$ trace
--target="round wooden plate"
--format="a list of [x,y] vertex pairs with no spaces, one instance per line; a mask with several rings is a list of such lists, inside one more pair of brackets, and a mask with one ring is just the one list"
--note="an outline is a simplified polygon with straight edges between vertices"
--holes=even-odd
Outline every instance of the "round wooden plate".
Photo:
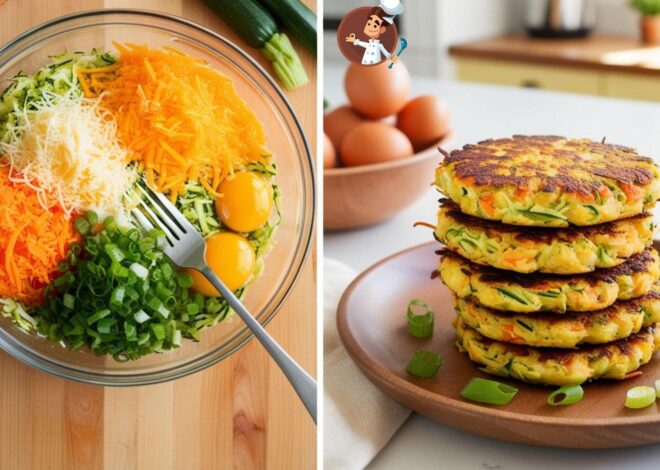
[[[602,381],[586,384],[584,400],[572,406],[549,406],[546,401],[553,388],[531,385],[490,376],[481,372],[464,354],[458,352],[454,344],[455,336],[450,320],[454,317],[451,293],[439,279],[431,279],[430,273],[437,268],[439,243],[432,242],[396,254],[376,264],[360,275],[347,289],[340,302],[337,318],[340,337],[352,358],[373,383],[398,402],[439,422],[479,435],[512,442],[557,447],[580,448],[602,448],[625,447],[660,442],[660,412],[657,404],[642,410],[628,410],[623,406],[627,389],[639,385],[653,385],[660,376],[660,361],[657,356],[643,368],[643,376],[625,381]],[[519,393],[507,406],[479,405],[462,399],[459,393],[472,377],[494,378],[518,387]],[[418,340],[407,333],[405,312],[409,301],[416,298],[427,301],[435,312],[434,335],[428,339]],[[420,349],[436,351],[445,359],[435,379],[421,379],[408,375],[404,368],[415,351]]]

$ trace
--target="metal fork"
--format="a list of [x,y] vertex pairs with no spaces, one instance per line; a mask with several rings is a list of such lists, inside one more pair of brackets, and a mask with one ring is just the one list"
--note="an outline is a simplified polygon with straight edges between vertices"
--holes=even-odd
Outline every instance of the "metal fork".
[[220,293],[230,306],[237,313],[275,361],[287,377],[315,422],[317,421],[317,385],[315,380],[291,358],[265,330],[227,286],[218,278],[205,261],[206,244],[203,238],[194,227],[166,197],[159,193],[150,189],[144,182],[138,182],[135,186],[140,193],[140,206],[144,212],[134,207],[131,214],[145,230],[154,230],[154,222],[166,235],[167,244],[164,248],[165,253],[178,267],[194,268],[206,277]]

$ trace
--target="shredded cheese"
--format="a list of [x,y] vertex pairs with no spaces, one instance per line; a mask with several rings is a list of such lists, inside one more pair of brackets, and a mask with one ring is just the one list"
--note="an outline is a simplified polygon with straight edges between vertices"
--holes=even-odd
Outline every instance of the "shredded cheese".
[[13,182],[24,183],[35,191],[43,208],[48,209],[57,205],[62,208],[67,217],[85,210],[94,210],[102,216],[111,215],[123,217],[124,211],[122,197],[136,179],[136,170],[127,167],[127,152],[119,144],[116,133],[116,123],[110,114],[99,107],[99,100],[84,99],[73,96],[67,96],[53,103],[48,103],[36,110],[24,112],[20,125],[19,138],[10,143],[0,145],[0,152],[8,158],[11,170],[9,177]]
[[222,180],[233,174],[234,169],[262,159],[265,154],[265,135],[261,124],[236,91],[232,80],[203,63],[172,48],[161,50],[131,44],[123,45],[115,44],[120,53],[118,65],[93,69],[78,69],[78,77],[87,97],[101,96],[103,106],[117,118],[119,139],[129,151],[129,158],[139,164],[140,170],[144,171],[148,182],[161,191],[169,191],[172,200],[185,192],[186,180],[199,181],[210,193],[215,195]]

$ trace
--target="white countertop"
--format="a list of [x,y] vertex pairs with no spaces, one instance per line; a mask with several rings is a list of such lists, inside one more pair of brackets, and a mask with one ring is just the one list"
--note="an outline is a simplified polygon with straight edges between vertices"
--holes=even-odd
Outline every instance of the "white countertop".
[[[454,147],[488,138],[509,136],[515,134],[550,134],[589,138],[636,147],[641,154],[660,159],[660,103],[648,103],[552,92],[485,85],[438,81],[426,79],[412,79],[412,95],[431,94],[445,98],[452,112],[452,121],[455,134]],[[580,468],[584,470],[607,470],[612,469],[643,470],[660,468],[660,445],[629,449],[617,449],[602,451],[585,451],[552,449],[511,444],[479,437],[444,426],[414,413],[371,465],[370,469],[397,469],[404,468],[529,470]],[[412,224],[417,220],[434,221],[437,208],[437,193],[430,187],[428,193],[413,205],[389,221],[373,227],[341,233],[325,233],[324,256],[342,261],[359,272],[388,255],[430,240],[429,230],[413,229]],[[326,68],[324,72],[324,96],[333,107],[346,103],[343,87],[343,69]],[[656,211],[656,220],[660,220],[660,211]]]

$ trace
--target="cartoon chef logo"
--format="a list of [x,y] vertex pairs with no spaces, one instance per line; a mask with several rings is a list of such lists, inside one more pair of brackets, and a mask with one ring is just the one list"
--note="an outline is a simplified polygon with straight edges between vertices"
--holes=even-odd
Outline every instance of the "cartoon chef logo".
[[404,5],[398,0],[382,0],[377,7],[363,7],[352,10],[341,21],[337,35],[339,48],[343,54],[349,61],[367,66],[377,65],[385,60],[390,61],[390,67],[398,61],[398,57],[405,46],[405,39],[401,38],[401,44],[399,52],[394,53],[399,42],[398,33],[394,18],[404,11]]

